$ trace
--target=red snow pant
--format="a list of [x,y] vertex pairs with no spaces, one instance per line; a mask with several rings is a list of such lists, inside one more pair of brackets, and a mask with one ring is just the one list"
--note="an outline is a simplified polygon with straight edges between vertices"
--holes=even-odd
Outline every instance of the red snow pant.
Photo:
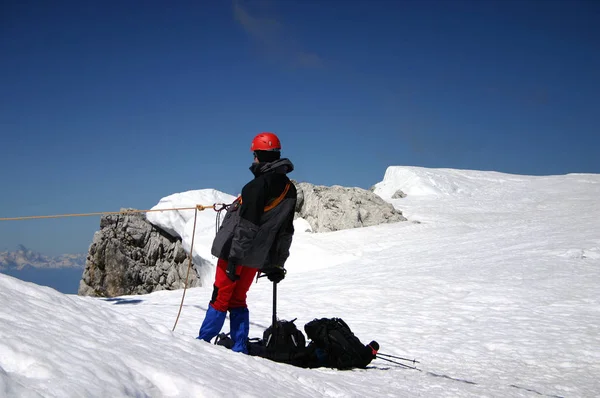
[[233,281],[227,276],[226,271],[228,264],[226,260],[219,258],[217,264],[216,273],[212,298],[210,304],[213,308],[219,311],[225,312],[233,308],[247,307],[246,300],[248,291],[259,269],[243,266],[237,266],[236,273],[241,279]]

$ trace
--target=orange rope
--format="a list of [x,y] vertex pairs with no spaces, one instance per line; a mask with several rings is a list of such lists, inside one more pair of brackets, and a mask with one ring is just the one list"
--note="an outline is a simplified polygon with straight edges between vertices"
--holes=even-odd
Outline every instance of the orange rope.
[[172,208],[162,209],[140,210],[128,210],[108,212],[100,212],[84,213],[68,214],[50,215],[34,216],[14,217],[4,218],[0,218],[0,221],[13,221],[18,220],[41,219],[55,218],[68,217],[73,217],[92,216],[103,215],[118,214],[125,215],[135,213],[160,212],[164,211],[183,210],[197,210],[201,211],[210,208],[215,209],[216,204],[208,206],[201,205],[197,205],[194,207]]

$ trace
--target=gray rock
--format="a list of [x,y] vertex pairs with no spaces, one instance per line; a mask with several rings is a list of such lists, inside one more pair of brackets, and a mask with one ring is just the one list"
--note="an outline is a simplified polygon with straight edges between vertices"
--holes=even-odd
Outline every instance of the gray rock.
[[392,199],[396,199],[405,198],[407,196],[403,191],[399,189],[392,195]]
[[[128,213],[130,214],[107,215],[100,218],[100,230],[95,233],[88,255],[78,293],[80,295],[110,297],[125,295],[144,294],[160,290],[171,290],[183,288],[189,264],[188,255],[183,248],[180,239],[173,237],[149,223],[143,213]],[[200,280],[197,275],[196,266],[192,265],[189,275],[188,287],[201,286]]]
[[361,188],[351,187],[344,187],[336,185],[330,187],[313,185],[305,182],[295,184],[299,193],[302,192],[302,199],[297,207],[298,216],[307,220],[314,232],[324,232],[377,225],[380,224],[407,221],[401,212],[372,192]]
[[297,192],[297,200],[295,209],[296,215],[297,216],[304,203],[304,191],[303,193],[302,185],[295,180],[291,180],[294,185],[295,185]]

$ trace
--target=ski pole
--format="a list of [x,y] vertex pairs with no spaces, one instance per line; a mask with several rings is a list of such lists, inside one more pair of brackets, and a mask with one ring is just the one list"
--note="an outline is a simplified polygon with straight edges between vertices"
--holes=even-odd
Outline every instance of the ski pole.
[[378,356],[386,357],[391,358],[408,361],[411,362],[415,363],[419,363],[421,362],[414,360],[416,359],[410,359],[392,355],[382,353],[378,352],[377,355]]
[[416,370],[421,371],[421,370],[413,366],[411,366],[398,362],[392,360],[387,358],[377,356],[376,359],[380,359],[400,366],[408,369],[412,369]]

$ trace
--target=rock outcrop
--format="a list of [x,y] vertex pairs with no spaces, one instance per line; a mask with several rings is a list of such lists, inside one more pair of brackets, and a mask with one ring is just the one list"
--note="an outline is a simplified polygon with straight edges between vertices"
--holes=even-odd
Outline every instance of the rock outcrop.
[[407,221],[401,212],[372,192],[361,188],[351,187],[344,187],[336,185],[330,187],[314,185],[306,182],[294,182],[298,192],[297,215],[307,221],[311,226],[313,232],[324,232],[377,225],[380,224]]
[[[100,230],[95,233],[88,255],[78,294],[83,295],[110,297],[123,295],[144,294],[159,290],[183,289],[189,263],[188,255],[182,246],[181,240],[173,237],[149,223],[143,213],[127,213],[129,214],[108,215],[101,217]],[[188,287],[200,286],[200,281],[193,265],[189,275]]]
[[405,198],[407,195],[400,189],[399,189],[392,195],[392,199],[398,199]]

